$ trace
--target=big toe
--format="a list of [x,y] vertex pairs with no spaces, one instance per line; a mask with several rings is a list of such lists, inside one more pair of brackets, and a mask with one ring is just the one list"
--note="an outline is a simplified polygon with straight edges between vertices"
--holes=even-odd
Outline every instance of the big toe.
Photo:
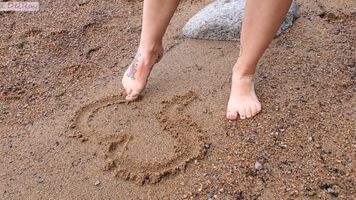
[[139,97],[140,93],[138,91],[130,90],[130,93],[127,93],[126,100],[131,101],[135,100]]
[[237,114],[238,116],[237,111],[227,111],[226,116],[226,118],[232,121],[237,119]]

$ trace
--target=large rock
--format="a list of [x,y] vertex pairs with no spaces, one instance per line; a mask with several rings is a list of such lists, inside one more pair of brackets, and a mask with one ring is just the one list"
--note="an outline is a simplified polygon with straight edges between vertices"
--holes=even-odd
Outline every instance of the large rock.
[[[189,20],[186,24],[183,29],[183,34],[188,37],[193,38],[203,39],[220,40],[238,40],[240,35],[245,4],[245,0],[217,0],[204,8]],[[293,1],[292,5],[284,22],[281,27],[277,33],[278,35],[288,28],[291,27],[294,21],[297,17],[297,3]]]

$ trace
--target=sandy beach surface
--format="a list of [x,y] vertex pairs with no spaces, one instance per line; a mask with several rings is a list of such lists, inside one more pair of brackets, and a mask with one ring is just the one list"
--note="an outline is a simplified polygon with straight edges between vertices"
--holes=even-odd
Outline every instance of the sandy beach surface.
[[137,50],[141,28],[142,1],[130,0],[105,1],[99,0],[64,1],[40,1],[42,11],[29,13],[21,12],[0,12],[0,199],[8,200],[23,199],[188,199],[259,199],[263,200],[286,199],[356,199],[355,74],[355,36],[356,2],[352,0],[299,1],[299,16],[293,27],[274,40],[259,64],[256,80],[257,94],[263,105],[263,111],[253,119],[241,120],[231,123],[224,119],[231,81],[231,70],[239,52],[239,42],[195,40],[184,38],[180,31],[188,19],[211,1],[182,1],[164,39],[165,54],[161,62],[155,66],[146,89],[139,101],[128,104],[124,100],[121,76]]

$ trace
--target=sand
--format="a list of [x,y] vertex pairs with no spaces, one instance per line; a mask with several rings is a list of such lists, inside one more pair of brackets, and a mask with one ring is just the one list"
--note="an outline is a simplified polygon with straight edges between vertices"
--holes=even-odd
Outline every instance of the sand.
[[146,90],[139,101],[127,104],[124,100],[121,77],[136,52],[139,39],[142,9],[142,1],[65,1],[40,2],[45,10],[34,13],[0,12],[0,178],[0,199],[355,199],[356,136],[354,123],[355,119],[355,20],[355,1],[310,1],[298,0],[300,16],[293,27],[274,40],[259,65],[256,81],[257,94],[263,105],[263,112],[251,119],[230,123],[224,118],[231,80],[231,70],[238,54],[239,42],[193,40],[182,37],[181,30],[185,22],[210,1],[183,1],[172,21],[164,40],[165,54],[160,63],[156,65]]

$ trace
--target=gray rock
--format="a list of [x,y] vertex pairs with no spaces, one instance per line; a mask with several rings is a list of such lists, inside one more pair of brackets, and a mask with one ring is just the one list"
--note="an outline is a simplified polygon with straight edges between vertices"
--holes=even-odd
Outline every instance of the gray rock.
[[[201,39],[222,40],[238,40],[240,35],[245,4],[245,0],[217,0],[204,8],[191,18],[186,24],[183,28],[183,34],[188,37],[193,38]],[[281,27],[277,33],[277,35],[281,34],[285,30],[293,25],[294,20],[297,18],[297,13],[298,7],[297,3],[293,1],[292,5],[284,22]]]

